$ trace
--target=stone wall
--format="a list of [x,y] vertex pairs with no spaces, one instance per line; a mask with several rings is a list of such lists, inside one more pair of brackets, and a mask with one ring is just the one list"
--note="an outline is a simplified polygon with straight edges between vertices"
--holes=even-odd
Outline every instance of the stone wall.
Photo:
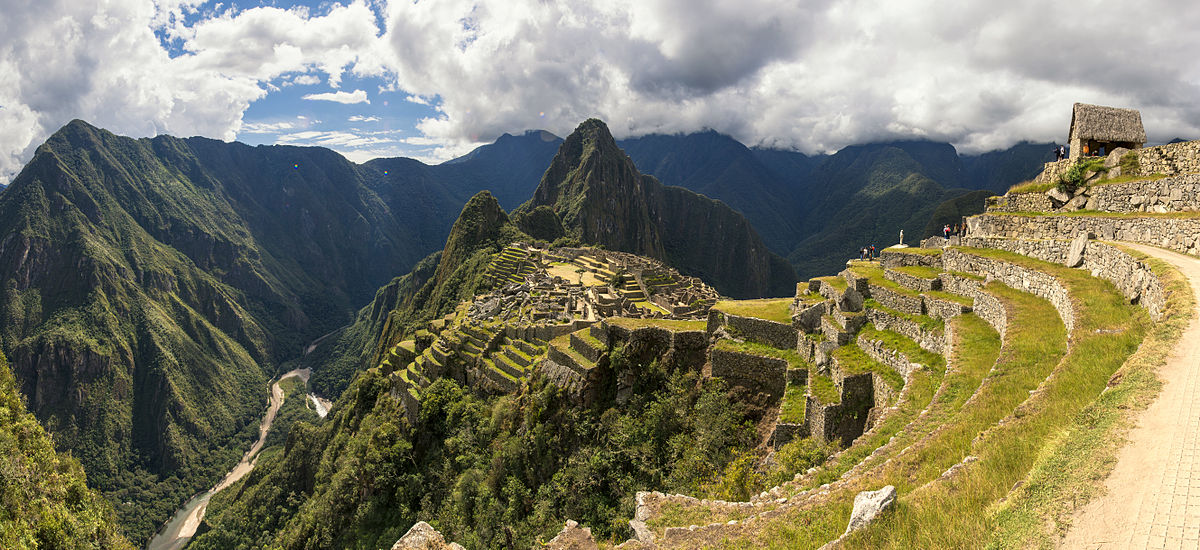
[[708,330],[710,334],[720,327],[727,327],[736,337],[748,339],[780,349],[793,349],[796,344],[796,329],[790,325],[756,318],[739,316],[719,311],[714,309],[709,311]]
[[741,386],[752,392],[763,393],[770,397],[768,401],[775,402],[783,396],[786,384],[787,362],[781,359],[760,356],[748,353],[723,350],[714,346],[709,349],[709,367],[711,376],[724,379],[732,386]]
[[1049,301],[1059,313],[1069,334],[1074,328],[1075,316],[1069,293],[1058,279],[1048,274],[999,260],[971,254],[957,249],[948,249],[942,257],[947,269],[983,276],[991,280],[997,280],[1015,289],[1030,293]]
[[856,438],[863,433],[874,395],[872,376],[868,373],[843,378],[841,388],[841,402],[837,404],[823,405],[810,396],[806,397],[806,416],[805,421],[810,435],[826,441],[839,440],[843,446],[848,446]]
[[882,286],[872,284],[870,287],[870,296],[885,306],[910,315],[920,315],[924,314],[923,301],[920,296],[910,296]]
[[[1137,149],[1132,151],[1137,156],[1140,166],[1139,175],[1159,174],[1172,175],[1200,173],[1200,140],[1184,142]],[[1061,175],[1065,174],[1075,163],[1069,159],[1046,163],[1042,172],[1033,180],[1040,183],[1056,183]]]
[[940,279],[928,279],[914,276],[904,272],[897,271],[889,268],[884,271],[885,278],[901,285],[902,286],[922,292],[932,290],[941,290]]
[[[973,302],[972,311],[1000,334],[1001,338],[1005,337],[1007,325],[1007,311],[999,299],[983,290],[984,282],[950,273],[942,273],[941,277],[944,289],[948,292],[972,298]],[[952,339],[948,334],[947,345]],[[948,322],[947,331],[951,326]]]
[[[1097,277],[1110,281],[1133,303],[1139,303],[1155,321],[1161,320],[1166,298],[1162,283],[1148,265],[1116,247],[1099,241],[1087,241],[1081,255],[1082,263],[1078,267]],[[968,246],[1005,250],[1050,262],[1066,264],[1071,241],[1054,239],[1022,240],[982,237],[968,238]]]
[[947,348],[949,344],[943,331],[928,331],[924,329],[916,322],[876,309],[869,309],[867,313],[868,319],[875,327],[881,330],[890,330],[898,333],[914,341],[922,348],[932,352],[942,354]]
[[889,249],[885,249],[880,254],[881,265],[886,268],[891,268],[920,265],[927,266],[940,269],[942,267],[941,256],[934,254],[906,253]]
[[1054,210],[1055,206],[1044,192],[1010,194],[988,197],[986,201],[986,209],[990,212],[1048,212]]
[[1104,241],[1131,241],[1165,248],[1193,256],[1200,255],[1200,219],[1183,219],[1152,217],[1135,217],[1125,218],[1090,216],[1040,216],[994,215],[985,214],[967,219],[973,235],[1027,240],[1068,238],[1085,231]]

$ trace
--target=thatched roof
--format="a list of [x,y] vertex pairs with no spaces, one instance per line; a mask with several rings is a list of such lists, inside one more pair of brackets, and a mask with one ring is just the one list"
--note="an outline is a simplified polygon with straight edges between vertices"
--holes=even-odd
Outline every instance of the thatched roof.
[[1091,139],[1100,141],[1146,143],[1146,136],[1140,115],[1137,110],[1094,105],[1088,104],[1074,103],[1070,134],[1070,139]]

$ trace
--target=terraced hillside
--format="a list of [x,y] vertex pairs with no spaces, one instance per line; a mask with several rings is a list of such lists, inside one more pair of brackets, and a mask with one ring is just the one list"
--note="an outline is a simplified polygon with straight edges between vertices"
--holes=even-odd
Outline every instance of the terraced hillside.
[[[769,453],[801,440],[837,442],[841,449],[820,463],[746,500],[728,501],[650,491],[638,493],[631,537],[618,548],[818,548],[830,543],[843,547],[940,548],[1054,546],[1069,529],[1073,514],[1098,493],[1136,410],[1152,400],[1159,386],[1155,375],[1191,314],[1194,302],[1178,271],[1122,241],[1158,246],[1194,256],[1200,251],[1195,176],[1128,174],[1112,183],[1098,177],[1073,192],[1084,200],[1058,199],[1044,188],[990,200],[988,212],[970,219],[967,236],[927,240],[921,248],[888,248],[878,261],[850,261],[841,273],[799,284],[793,299],[716,302],[710,310],[702,337],[704,376],[725,379],[733,394],[760,413],[761,448]],[[610,350],[612,319],[551,342],[552,361],[586,366]],[[587,528],[570,522],[548,547],[567,548],[592,539]],[[879,514],[861,513],[872,498],[885,510]],[[1078,211],[1080,204],[1102,209]]]

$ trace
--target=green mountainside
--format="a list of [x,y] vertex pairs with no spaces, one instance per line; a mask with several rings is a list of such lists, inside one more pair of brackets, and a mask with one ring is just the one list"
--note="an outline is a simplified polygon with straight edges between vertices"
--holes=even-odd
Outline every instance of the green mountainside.
[[240,457],[253,432],[269,379],[280,361],[299,355],[304,344],[351,321],[353,312],[395,273],[406,271],[445,239],[438,208],[453,199],[407,183],[403,176],[356,165],[323,148],[253,147],[199,138],[129,139],[74,121],[52,136],[0,197],[0,346],[12,361],[14,373],[32,411],[49,429],[61,449],[70,450],[87,468],[90,482],[114,502],[127,535],[135,541],[145,540],[187,496],[208,485]]
[[56,452],[50,438],[34,416],[27,412],[5,357],[0,352],[0,454],[5,458],[0,463],[0,548],[86,548],[133,549],[132,545],[120,534],[111,505],[98,493],[87,487],[84,471],[79,462],[68,455]]
[[[518,216],[533,212],[539,207],[550,207],[566,232],[583,242],[663,260],[687,274],[700,277],[724,293],[740,297],[749,297],[786,295],[794,289],[795,274],[782,259],[770,252],[744,217],[722,203],[678,187],[665,187],[653,178],[641,175],[630,159],[617,145],[603,122],[592,119],[581,124],[563,143],[530,201],[517,211]],[[533,234],[539,239],[554,236]]]

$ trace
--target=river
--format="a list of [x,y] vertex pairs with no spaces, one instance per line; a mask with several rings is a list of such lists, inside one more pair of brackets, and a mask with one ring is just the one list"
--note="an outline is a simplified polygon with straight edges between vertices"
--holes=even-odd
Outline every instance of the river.
[[[257,456],[284,400],[284,393],[279,383],[283,380],[292,377],[300,377],[306,384],[312,371],[306,368],[289,371],[271,386],[271,393],[269,405],[260,425],[259,437],[242,459],[219,483],[210,489],[191,498],[148,543],[147,550],[177,550],[183,548],[195,533],[204,516],[208,503],[213,495],[238,481],[253,469]],[[317,409],[319,415],[328,408],[315,395],[309,394],[310,398],[318,404]]]

